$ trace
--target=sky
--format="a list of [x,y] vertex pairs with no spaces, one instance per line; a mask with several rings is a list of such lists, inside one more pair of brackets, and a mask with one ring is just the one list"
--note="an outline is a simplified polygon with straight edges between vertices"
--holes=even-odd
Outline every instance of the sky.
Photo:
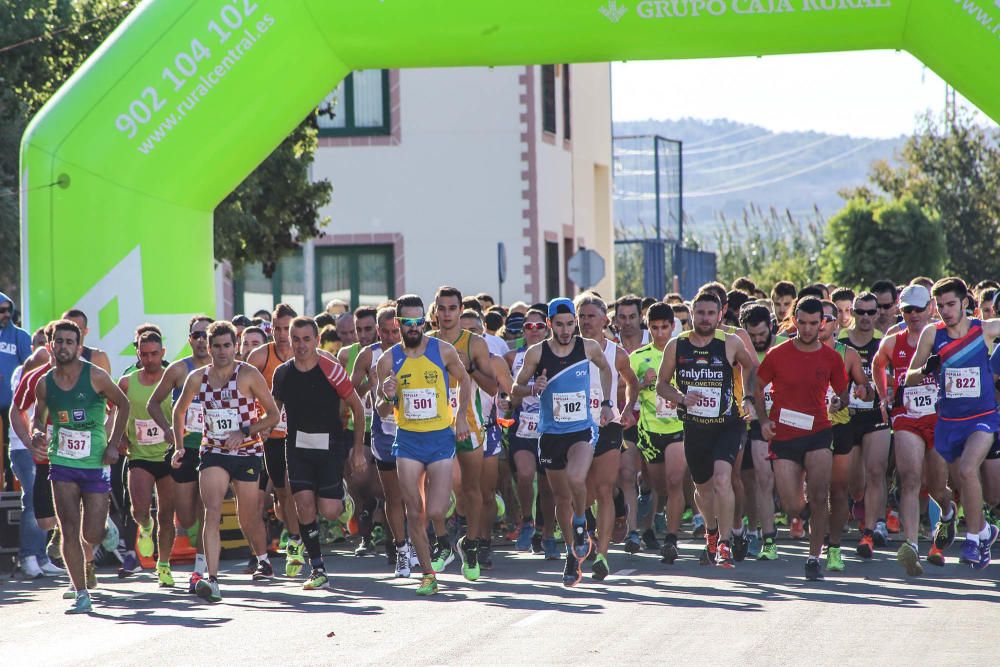
[[[945,104],[945,82],[907,52],[868,51],[858,52],[715,59],[613,63],[612,72],[614,121],[684,118],[725,119],[762,126],[773,131],[815,131],[859,137],[889,138],[912,133],[916,117],[928,108],[940,114]],[[975,111],[982,122],[991,122],[959,94],[957,103]]]

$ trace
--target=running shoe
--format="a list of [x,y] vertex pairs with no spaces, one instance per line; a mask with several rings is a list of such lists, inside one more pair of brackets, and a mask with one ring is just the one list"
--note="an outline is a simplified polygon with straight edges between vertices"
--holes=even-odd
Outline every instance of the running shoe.
[[787,526],[789,522],[788,515],[784,512],[779,511],[775,513],[774,518],[774,522],[775,526]]
[[257,563],[257,558],[252,554],[250,554],[247,562],[242,571],[242,573],[248,575],[252,575],[256,571]]
[[692,530],[692,536],[699,539],[703,537],[706,531],[704,519],[702,515],[700,513],[693,515],[692,523],[693,527]]
[[873,532],[873,543],[876,548],[884,548],[888,542],[888,531],[886,522],[881,520],[876,522]]
[[468,540],[467,536],[462,536],[456,545],[458,550],[461,561],[461,570],[464,577],[470,581],[477,581],[481,572],[478,562],[478,544],[468,545]]
[[602,554],[598,554],[593,563],[592,568],[592,578],[599,581],[605,580],[609,573],[609,566],[606,557]]
[[582,561],[586,559],[590,552],[592,547],[592,540],[586,529],[586,522],[582,521],[578,522],[574,519],[573,532],[573,551],[574,555],[578,560]]
[[542,543],[545,560],[558,560],[561,558],[561,554],[558,548],[555,538],[543,538]]
[[493,553],[491,540],[480,539],[478,554],[478,562],[481,570],[490,570],[493,568],[492,553]]
[[665,516],[661,511],[654,516],[653,527],[654,533],[666,534],[667,530],[667,524]]
[[980,551],[979,544],[966,539],[963,544],[960,551],[959,562],[966,565],[972,565],[978,562],[980,558]]
[[74,603],[66,613],[69,614],[75,614],[90,613],[92,610],[92,604],[90,596],[85,592],[78,595],[76,595]]
[[991,547],[995,543],[1000,532],[996,525],[991,523],[986,525],[991,533],[987,539],[980,538],[979,548],[980,556],[977,562],[972,563],[973,569],[979,570],[985,568],[991,564]]
[[637,506],[638,510],[637,519],[640,520],[646,517],[650,513],[652,504],[652,493],[649,492],[645,493],[639,493]]
[[360,557],[366,556],[375,553],[375,546],[374,542],[370,537],[368,538],[362,537],[362,538],[358,546],[354,551],[354,555]]
[[421,584],[416,590],[416,595],[427,596],[438,593],[438,583],[434,574],[424,574],[421,579]]
[[139,561],[134,552],[128,551],[125,555],[122,563],[118,570],[118,577],[122,579],[141,571],[143,569]]
[[384,529],[381,524],[375,524],[372,529],[371,538],[372,543],[377,546],[382,544],[386,542],[386,534]]
[[845,567],[840,547],[830,547],[827,549],[826,560],[826,570],[832,572],[840,572],[844,571]]
[[720,567],[731,569],[735,567],[735,564],[731,547],[728,541],[719,541],[717,545],[715,564]]
[[399,548],[395,552],[396,557],[395,562],[395,577],[400,578],[409,578],[411,571],[409,551],[406,544]]
[[156,567],[156,572],[158,580],[158,584],[160,588],[173,588],[175,584],[174,578],[173,578],[170,566],[167,564],[162,565],[158,564]]
[[712,565],[716,564],[717,558],[719,533],[717,531],[713,533],[706,533],[706,545],[701,554],[699,560],[702,565]]
[[406,545],[407,551],[409,555],[409,562],[411,570],[418,568],[420,564],[418,555],[411,541],[407,540]]
[[857,555],[864,559],[870,559],[873,557],[874,549],[873,537],[870,533],[862,536],[857,547]]
[[454,561],[455,557],[454,551],[450,546],[442,547],[440,543],[435,543],[431,552],[432,568],[435,573],[440,573],[450,564]]
[[72,583],[70,583],[69,587],[63,592],[62,597],[64,599],[76,599],[76,591]]
[[115,551],[119,544],[119,530],[109,515],[106,520],[106,530],[105,535],[100,544],[106,551],[111,552]]
[[195,585],[194,592],[197,596],[207,601],[211,601],[211,597],[213,592],[212,583],[206,578],[199,577]]
[[747,556],[753,559],[757,559],[761,552],[762,545],[760,536],[755,532],[750,532],[747,539],[748,540],[747,551]]
[[798,517],[792,517],[789,529],[790,538],[794,540],[799,540],[805,537],[805,529],[803,520]]
[[289,540],[286,545],[285,576],[290,578],[299,576],[305,563],[303,554],[304,550],[304,544],[300,541]]
[[151,518],[148,528],[139,525],[138,534],[136,545],[139,555],[145,558],[149,558],[153,556],[155,548],[153,537],[153,521]]
[[323,569],[314,569],[307,580],[303,585],[303,590],[318,590],[326,587],[328,583],[328,577]]
[[807,580],[814,581],[823,580],[824,578],[821,571],[818,559],[810,557],[806,562],[805,567],[805,577]]
[[96,567],[94,561],[88,561],[85,565],[86,589],[93,589],[97,588]]
[[61,535],[60,530],[57,526],[53,531],[52,535],[46,546],[46,554],[50,561],[61,561],[62,557],[61,552]]
[[750,534],[748,529],[744,528],[743,533],[738,535],[734,533],[732,536],[732,554],[735,562],[742,562],[748,554],[749,546],[749,540]]
[[197,584],[204,578],[201,574],[197,572],[192,572],[189,578],[189,588],[188,590],[189,594],[197,594]]
[[269,560],[259,561],[252,577],[254,581],[267,581],[272,579],[274,575],[273,567]]
[[531,549],[532,543],[532,539],[534,535],[534,521],[524,521],[521,526],[516,541],[516,549],[523,552]]
[[681,523],[687,523],[693,521],[694,513],[691,507],[685,507],[683,514],[682,512]]
[[568,551],[565,556],[565,565],[563,577],[563,585],[567,587],[573,587],[578,584],[582,577],[582,572],[580,568],[579,562],[575,556]]
[[942,566],[946,564],[946,559],[942,550],[937,544],[932,544],[926,558],[927,562],[936,566]]
[[536,531],[531,540],[531,553],[537,555],[545,553],[543,546],[543,538],[541,532]]
[[679,554],[676,543],[671,540],[665,540],[661,550],[661,563],[672,564],[676,561],[679,556]]
[[918,553],[910,543],[904,541],[899,548],[896,555],[898,561],[904,568],[908,576],[913,577],[919,576],[923,574],[923,568],[920,563]]
[[778,559],[778,554],[775,541],[772,537],[765,537],[760,552],[757,559],[762,561],[763,560],[774,561]]
[[626,553],[633,554],[637,553],[643,549],[638,531],[633,530],[629,532],[625,539],[624,546],[624,550]]
[[937,524],[934,534],[934,544],[940,552],[950,547],[954,542],[956,534],[956,525],[958,514],[956,505],[952,500],[951,505],[951,519],[946,521],[942,518]]
[[887,516],[885,525],[888,533],[897,534],[901,532],[901,527],[898,513],[894,511],[887,512]]
[[279,538],[278,547],[278,552],[281,553],[286,550],[290,535],[287,529],[283,528]]
[[68,572],[65,569],[60,567],[51,561],[47,561],[39,566],[44,576],[59,576],[64,575]]
[[655,552],[660,551],[661,546],[652,528],[647,528],[642,535],[642,543],[645,550]]

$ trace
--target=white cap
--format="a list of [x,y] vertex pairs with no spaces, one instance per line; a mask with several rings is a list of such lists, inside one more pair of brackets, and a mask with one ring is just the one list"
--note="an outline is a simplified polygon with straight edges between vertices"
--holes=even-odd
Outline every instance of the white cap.
[[927,288],[918,284],[910,285],[903,289],[899,297],[899,307],[908,307],[924,308],[928,306],[931,296]]

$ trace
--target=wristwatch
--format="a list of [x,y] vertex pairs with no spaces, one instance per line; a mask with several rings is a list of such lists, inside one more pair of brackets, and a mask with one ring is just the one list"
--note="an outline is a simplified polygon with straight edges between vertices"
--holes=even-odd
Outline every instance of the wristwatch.
[[608,400],[604,400],[600,403],[601,407],[606,407],[610,408],[614,406],[613,405],[612,401]]

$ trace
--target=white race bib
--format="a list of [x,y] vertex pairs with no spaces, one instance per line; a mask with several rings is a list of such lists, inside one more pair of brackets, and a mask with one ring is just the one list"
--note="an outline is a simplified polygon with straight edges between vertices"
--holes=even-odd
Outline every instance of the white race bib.
[[215,440],[224,440],[228,438],[230,434],[239,430],[241,425],[238,410],[231,408],[223,408],[219,409],[205,408],[204,412],[205,416],[205,424],[208,437]]
[[456,386],[455,388],[449,388],[449,400],[451,408],[453,413],[457,413],[458,408],[459,404],[459,390]]
[[874,401],[864,401],[856,397],[854,391],[857,387],[856,385],[852,385],[849,397],[849,408],[865,410],[874,408]]
[[90,431],[81,431],[64,428],[60,428],[59,433],[57,455],[65,458],[77,460],[88,458],[91,454],[91,441],[92,435]]
[[769,414],[773,406],[773,397],[772,393],[773,385],[772,383],[768,383],[763,390],[763,396],[766,410],[768,414]]
[[397,424],[394,415],[390,414],[390,416],[384,419],[381,419],[381,424],[382,432],[386,435],[395,436],[397,432]]
[[678,418],[678,413],[676,407],[670,407],[665,399],[661,396],[657,395],[656,400],[656,409],[655,416],[659,419],[674,419]]
[[552,393],[552,399],[553,417],[556,422],[564,423],[579,422],[585,420],[587,414],[588,406],[587,402],[588,398],[585,392],[581,391],[577,392],[568,392]]
[[978,398],[980,395],[980,368],[945,368],[945,396],[948,398]]
[[539,413],[535,412],[521,412],[519,417],[518,426],[516,433],[516,437],[526,439],[539,439],[538,427],[539,423]]
[[423,388],[421,389],[405,389],[402,391],[403,401],[403,414],[406,419],[411,420],[423,420],[436,418],[438,415],[437,402],[437,391],[433,388]]
[[145,446],[159,444],[165,442],[164,438],[164,434],[161,429],[153,419],[135,419],[135,427],[137,444]]
[[287,415],[283,406],[279,415],[279,419],[273,430],[278,431],[287,431]]
[[688,388],[692,391],[700,395],[698,401],[695,405],[687,407],[687,413],[690,415],[705,418],[719,418],[721,411],[721,397],[722,389],[719,387],[711,387],[696,386]]
[[934,414],[936,410],[936,403],[938,395],[938,389],[936,385],[932,384],[925,384],[912,387],[905,387],[903,390],[903,405],[907,416],[914,417],[922,417]]
[[596,411],[600,409],[603,398],[602,392],[600,388],[591,387],[590,392],[590,407],[591,411]]
[[784,425],[807,431],[812,431],[814,420],[814,416],[786,408],[782,408],[779,413],[778,422]]
[[374,412],[373,406],[370,394],[366,394],[364,398],[364,413],[367,421],[368,420],[372,419]]
[[329,450],[329,443],[330,435],[327,433],[308,433],[300,431],[296,431],[295,443],[295,447],[299,449],[322,450]]
[[203,433],[205,424],[205,415],[203,407],[201,403],[193,403],[186,409],[185,420],[185,431],[193,433]]

